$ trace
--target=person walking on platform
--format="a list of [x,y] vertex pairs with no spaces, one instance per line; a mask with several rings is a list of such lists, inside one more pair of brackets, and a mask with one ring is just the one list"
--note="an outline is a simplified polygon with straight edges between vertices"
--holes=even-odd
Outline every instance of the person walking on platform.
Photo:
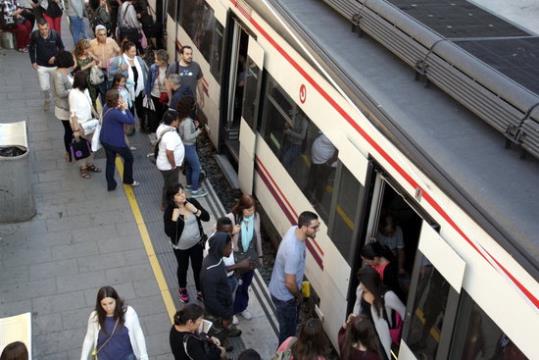
[[134,43],[139,53],[142,53],[141,39],[142,25],[139,20],[132,0],[121,0],[122,3],[118,10],[117,21],[117,28],[116,35],[120,42],[127,40]]
[[89,316],[86,335],[83,342],[81,354],[81,360],[88,360],[89,356],[93,359],[97,358],[100,360],[145,360],[149,359],[146,348],[145,338],[136,312],[131,306],[127,306],[119,296],[115,289],[109,286],[105,286],[98,290],[95,309]]
[[226,359],[226,352],[224,348],[220,346],[220,342],[217,338],[209,336],[199,330],[203,322],[204,309],[200,306],[196,304],[189,304],[174,314],[174,324],[170,331],[169,340],[171,349],[175,360],[193,360],[197,359],[212,360]]
[[163,123],[157,129],[156,133],[158,145],[158,151],[156,161],[156,166],[161,173],[164,181],[162,193],[161,209],[165,210],[167,199],[167,189],[177,184],[179,180],[180,167],[182,166],[185,152],[183,143],[177,131],[179,124],[179,120],[175,111],[167,111],[163,118]]
[[[70,122],[73,132],[74,139],[78,141],[82,140],[89,142],[92,138],[95,127],[93,124],[97,125],[96,114],[88,91],[87,80],[87,75],[83,72],[79,71],[75,73],[72,89],[69,92],[68,99],[70,115]],[[83,179],[91,179],[90,172],[99,173],[102,171],[93,163],[94,155],[90,154],[89,156],[78,161],[80,168],[80,174]]]
[[102,127],[100,135],[100,141],[105,150],[106,156],[106,168],[107,190],[112,191],[116,189],[117,184],[114,178],[116,154],[120,155],[124,161],[123,183],[135,187],[140,184],[133,179],[133,156],[129,147],[125,139],[124,126],[134,124],[134,119],[132,115],[128,110],[128,105],[122,100],[118,91],[113,88],[106,93],[106,104],[103,110],[103,116]]
[[233,237],[233,248],[235,261],[240,262],[246,259],[253,265],[252,269],[244,272],[239,275],[239,284],[235,294],[234,307],[234,314],[239,314],[245,319],[250,320],[252,316],[248,309],[249,295],[248,290],[251,284],[254,274],[254,266],[262,264],[262,258],[263,254],[260,227],[260,217],[255,208],[256,202],[251,195],[243,194],[233,208],[231,212],[226,215],[234,224]]
[[196,139],[201,132],[198,121],[194,121],[190,116],[194,105],[194,99],[191,97],[184,97],[178,104],[176,108],[180,121],[179,132],[185,148],[186,176],[187,189],[189,189],[193,198],[203,197],[209,193],[200,187],[200,183],[201,165],[196,146]]
[[34,25],[34,18],[30,11],[22,7],[19,0],[0,0],[0,24],[1,30],[10,32],[15,35],[18,52],[27,52],[31,33]]
[[76,44],[82,39],[87,38],[85,27],[84,17],[85,5],[85,0],[68,0],[68,7],[66,13],[69,19],[70,27],[70,31],[73,39],[73,43]]
[[200,276],[205,307],[208,314],[217,319],[219,325],[216,327],[222,327],[222,332],[216,334],[224,344],[228,337],[235,337],[241,335],[241,330],[232,327],[233,305],[232,292],[228,282],[225,264],[223,258],[231,255],[232,251],[232,241],[229,234],[221,232],[216,232],[210,240],[210,248],[208,254],[204,259]]
[[55,117],[61,121],[64,128],[64,144],[66,152],[65,157],[65,161],[72,161],[70,150],[70,145],[73,139],[73,132],[70,123],[70,116],[68,96],[73,84],[73,79],[69,72],[74,66],[74,62],[72,54],[66,51],[62,51],[57,54],[55,61],[57,69],[53,76],[52,87],[55,100]]
[[111,60],[108,70],[108,78],[111,82],[116,74],[121,73],[126,79],[126,85],[132,102],[134,103],[136,114],[140,122],[140,128],[142,132],[147,132],[146,127],[143,104],[144,92],[144,86],[147,80],[148,74],[147,66],[143,59],[139,56],[137,56],[136,47],[134,43],[130,41],[124,41],[121,45],[122,55],[116,57]]
[[169,236],[178,264],[177,274],[179,285],[179,300],[184,303],[189,303],[189,295],[187,289],[187,272],[190,260],[193,273],[198,300],[202,302],[202,289],[200,283],[200,274],[203,258],[203,244],[205,237],[204,231],[202,225],[202,221],[206,222],[210,220],[210,215],[195,198],[187,198],[184,189],[179,183],[168,189],[167,194],[168,205],[164,213],[164,227],[165,233]]
[[151,97],[155,108],[154,110],[149,110],[149,116],[148,131],[151,133],[155,133],[157,128],[163,117],[164,112],[166,111],[169,100],[169,93],[166,85],[169,72],[169,66],[168,62],[169,58],[168,53],[164,50],[158,50],[154,52],[155,56],[155,63],[150,66],[147,80],[145,84],[145,94],[147,97]]
[[107,37],[107,28],[103,25],[97,25],[95,28],[95,32],[96,38],[90,41],[90,51],[93,56],[97,60],[102,71],[105,76],[105,80],[96,87],[101,97],[102,103],[104,103],[104,98],[107,90],[109,82],[107,78],[108,67],[111,59],[120,55],[121,54],[121,50],[115,40],[110,37]]
[[309,211],[305,211],[300,214],[297,225],[291,227],[284,236],[279,246],[274,265],[269,286],[269,290],[276,309],[276,315],[279,325],[279,342],[280,344],[290,336],[295,336],[298,318],[298,309],[302,300],[301,286],[303,279],[305,267],[305,252],[306,246],[305,241],[309,238],[314,239],[319,229],[320,223],[316,214]]
[[38,26],[38,30],[36,30],[32,33],[29,48],[29,54],[33,69],[37,71],[39,83],[44,99],[44,103],[43,105],[44,111],[48,111],[50,106],[49,92],[51,84],[51,77],[56,70],[55,59],[57,53],[64,50],[64,45],[61,39],[60,34],[53,30],[49,29],[48,23],[42,18],[37,20]]

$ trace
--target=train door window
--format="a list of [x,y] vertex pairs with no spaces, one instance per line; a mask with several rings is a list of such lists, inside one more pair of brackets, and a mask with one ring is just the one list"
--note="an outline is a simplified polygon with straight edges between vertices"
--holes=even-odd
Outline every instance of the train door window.
[[357,224],[359,223],[361,198],[364,189],[355,177],[345,166],[341,164],[337,178],[336,195],[334,198],[335,205],[331,208],[335,209],[331,221],[330,219],[329,234],[331,239],[341,254],[350,265],[353,260],[353,243],[352,239],[356,239]]
[[527,358],[501,329],[496,324],[473,300],[473,299],[463,290],[459,306],[459,311],[455,328],[452,344],[450,359],[457,360],[525,360]]
[[170,17],[176,22],[178,13],[177,15],[178,7],[177,9],[178,1],[179,0],[168,0],[167,7],[167,12]]
[[225,145],[237,162],[239,158],[239,139],[240,121],[242,113],[242,103],[245,84],[245,80],[247,76],[247,56],[249,37],[246,31],[236,22],[234,25],[232,41],[232,46],[229,78],[228,98],[227,121],[224,127],[225,133]]
[[329,224],[329,219],[333,187],[338,160],[338,151],[332,143],[268,74],[267,79],[262,118],[262,133],[264,138],[285,169],[325,222]]
[[243,117],[250,128],[254,131],[257,131],[254,127],[254,122],[257,100],[257,95],[260,95],[258,89],[259,79],[261,75],[260,70],[252,59],[248,58],[247,62],[245,78],[240,81],[244,81],[244,88],[245,88],[242,108],[243,113]]

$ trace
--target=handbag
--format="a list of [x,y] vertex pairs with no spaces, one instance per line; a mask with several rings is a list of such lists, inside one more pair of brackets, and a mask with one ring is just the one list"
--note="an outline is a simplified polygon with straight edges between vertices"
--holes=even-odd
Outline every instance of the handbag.
[[104,342],[99,348],[94,348],[93,352],[92,350],[91,359],[94,360],[98,360],[98,353],[107,345],[114,335],[118,326],[119,320],[120,319],[117,319],[114,326],[113,330],[111,334]]
[[88,140],[87,140],[83,138],[78,139],[80,140],[73,139],[73,140],[70,145],[70,150],[72,158],[73,159],[77,161],[77,160],[81,160],[87,158],[91,155],[91,149]]
[[169,100],[169,96],[167,92],[160,92],[159,98],[159,102],[162,104],[168,104]]
[[91,146],[92,152],[96,152],[101,149],[102,146],[100,140],[100,136],[102,125],[102,124],[107,113],[113,109],[108,109],[101,117],[100,115],[100,120],[96,127],[92,136],[91,142]]
[[100,67],[99,69],[99,67],[95,65],[91,67],[90,71],[89,80],[92,85],[96,86],[101,84],[105,81],[105,77],[104,73]]
[[155,111],[155,105],[151,96],[145,95],[143,99],[143,107],[152,111]]
[[143,30],[141,30],[143,29],[139,30],[140,44],[142,48],[144,50],[148,48],[148,43],[147,38]]

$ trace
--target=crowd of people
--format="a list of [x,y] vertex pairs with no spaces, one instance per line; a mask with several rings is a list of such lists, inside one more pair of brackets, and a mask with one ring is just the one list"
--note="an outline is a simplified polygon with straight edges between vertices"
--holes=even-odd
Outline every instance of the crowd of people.
[[[166,50],[156,50],[162,41],[145,1],[119,0],[91,1],[87,8],[84,0],[67,0],[67,9],[63,0],[29,0],[29,7],[22,6],[18,0],[0,0],[2,29],[15,33],[18,51],[28,53],[43,96],[43,110],[49,112],[51,93],[54,100],[54,115],[62,123],[65,161],[78,164],[81,178],[85,180],[102,171],[94,162],[94,153],[103,147],[106,157],[105,177],[108,191],[116,190],[115,161],[118,154],[124,161],[123,183],[134,187],[140,184],[133,177],[133,148],[128,138],[137,130],[151,134],[156,165],[163,178],[161,202],[165,231],[177,260],[178,296],[184,307],[176,313],[170,333],[170,346],[175,359],[223,359],[233,349],[227,338],[240,336],[239,321],[253,318],[249,308],[249,291],[256,268],[263,265],[262,236],[255,198],[244,193],[227,215],[217,220],[214,233],[207,237],[201,224],[210,220],[210,214],[197,199],[208,194],[201,186],[201,165],[196,146],[202,128],[197,120],[197,109],[204,106],[204,77],[200,67],[193,59],[193,51],[188,45],[180,48],[180,60],[171,62]],[[357,303],[338,334],[339,353],[343,359],[389,359],[391,346],[398,344],[405,312],[396,278],[402,269],[402,239],[389,248],[385,244],[391,236],[385,232],[378,242],[366,246],[362,253],[365,266],[358,272]],[[315,237],[321,223],[315,213],[305,210],[283,237],[276,256],[269,288],[279,325],[279,346],[275,355],[276,359],[319,360],[327,358],[329,345],[320,320],[313,318],[304,320],[298,332],[299,310],[303,300],[301,288],[304,279],[306,240]],[[114,288],[106,286],[98,290],[94,312],[90,315],[82,349],[81,360],[96,356],[100,359],[148,359],[144,335],[136,311],[124,302]],[[75,48],[67,52],[61,37],[61,21],[64,11],[68,17]],[[189,263],[192,269],[196,294],[188,294],[187,279]],[[247,349],[238,359],[261,359],[254,349]],[[154,64],[147,64],[141,55],[154,47]],[[179,179],[181,168],[185,168],[186,182],[182,185]],[[92,25],[93,34],[87,34],[86,21]],[[304,133],[300,123],[297,130]]]

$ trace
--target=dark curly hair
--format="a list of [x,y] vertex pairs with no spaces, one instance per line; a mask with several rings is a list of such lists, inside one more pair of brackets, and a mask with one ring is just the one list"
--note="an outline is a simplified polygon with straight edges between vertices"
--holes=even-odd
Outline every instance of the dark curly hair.
[[73,56],[70,52],[66,51],[60,51],[55,57],[55,59],[54,64],[59,68],[69,68],[75,66]]

